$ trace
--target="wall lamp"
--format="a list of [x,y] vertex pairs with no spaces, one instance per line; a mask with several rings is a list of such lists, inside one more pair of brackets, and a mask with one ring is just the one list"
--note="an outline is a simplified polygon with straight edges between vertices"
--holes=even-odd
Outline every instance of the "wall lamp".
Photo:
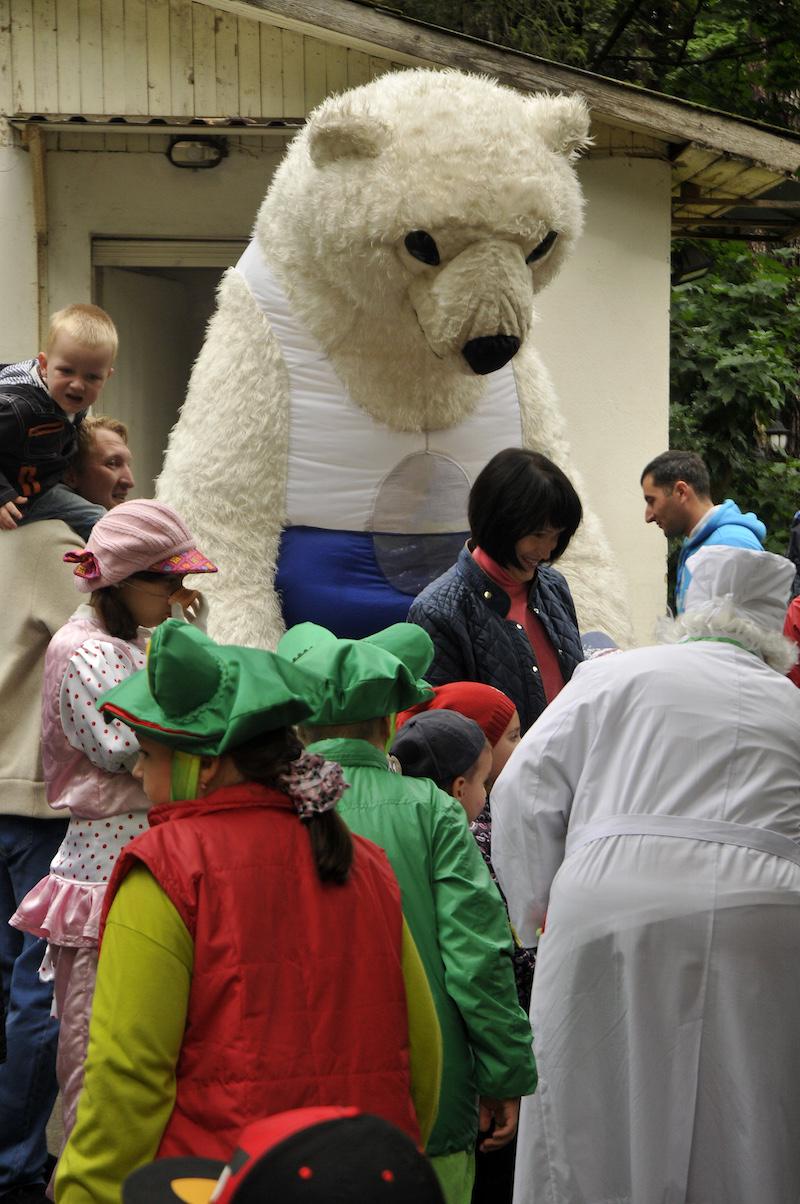
[[217,167],[228,154],[227,142],[223,139],[203,138],[190,139],[186,138],[176,138],[171,141],[166,153],[171,164],[177,168],[197,170]]

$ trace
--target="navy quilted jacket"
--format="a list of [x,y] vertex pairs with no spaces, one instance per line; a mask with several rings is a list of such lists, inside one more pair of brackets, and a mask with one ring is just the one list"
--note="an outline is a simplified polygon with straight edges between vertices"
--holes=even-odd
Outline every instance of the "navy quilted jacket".
[[[524,629],[506,619],[510,604],[509,596],[483,572],[465,546],[454,566],[424,589],[411,606],[408,618],[428,631],[436,648],[433,662],[425,677],[433,686],[459,680],[480,681],[502,690],[515,702],[524,733],[547,706],[535,655]],[[583,655],[573,601],[565,577],[550,566],[540,566],[529,595],[528,605],[541,622],[559,658],[565,681],[569,679]]]

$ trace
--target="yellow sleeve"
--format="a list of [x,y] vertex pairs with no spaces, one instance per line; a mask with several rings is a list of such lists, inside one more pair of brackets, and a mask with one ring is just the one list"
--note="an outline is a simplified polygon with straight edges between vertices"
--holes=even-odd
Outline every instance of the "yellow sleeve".
[[55,1186],[57,1204],[119,1204],[122,1182],[133,1170],[154,1158],[175,1101],[175,1070],[183,1038],[193,966],[193,939],[167,896],[144,865],[135,866],[122,883],[110,909],[100,953],[85,1074],[75,1126],[59,1163]]
[[422,1145],[426,1145],[437,1117],[442,1066],[442,1045],[441,1032],[429,984],[413,938],[404,918],[402,946],[402,967],[406,990],[410,1051],[412,1097],[421,1133]]

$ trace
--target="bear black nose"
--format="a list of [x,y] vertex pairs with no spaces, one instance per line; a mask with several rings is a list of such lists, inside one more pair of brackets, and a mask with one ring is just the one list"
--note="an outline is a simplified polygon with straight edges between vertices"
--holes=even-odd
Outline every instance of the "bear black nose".
[[507,363],[516,353],[520,346],[520,340],[513,336],[498,335],[475,338],[468,341],[462,349],[462,353],[470,367],[476,374],[487,374],[497,370]]

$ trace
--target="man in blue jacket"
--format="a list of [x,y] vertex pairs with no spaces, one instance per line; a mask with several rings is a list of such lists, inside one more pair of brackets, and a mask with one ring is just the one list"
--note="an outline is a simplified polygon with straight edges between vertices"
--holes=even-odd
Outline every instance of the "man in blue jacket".
[[723,545],[762,551],[767,528],[753,512],[742,513],[737,504],[729,499],[716,506],[711,499],[709,472],[704,462],[697,453],[681,450],[670,450],[658,456],[646,465],[640,478],[645,502],[645,522],[657,524],[668,538],[684,536],[677,568],[675,603],[677,614],[682,612],[691,574],[686,565],[687,559],[703,545]]

